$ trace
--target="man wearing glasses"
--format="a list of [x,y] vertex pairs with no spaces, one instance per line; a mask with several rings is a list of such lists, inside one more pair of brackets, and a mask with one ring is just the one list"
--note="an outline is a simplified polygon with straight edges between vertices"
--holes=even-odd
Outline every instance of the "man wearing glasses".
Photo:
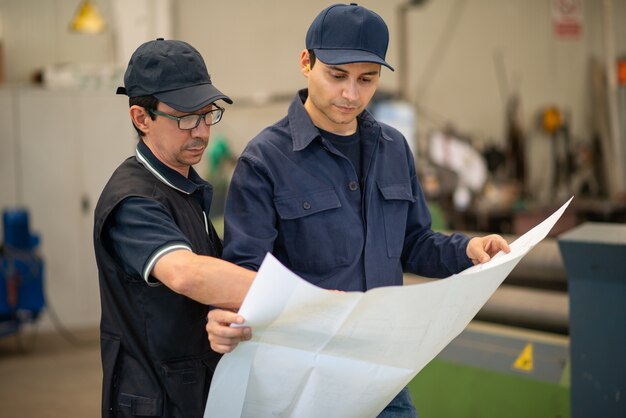
[[210,348],[205,329],[207,313],[212,305],[230,309],[239,307],[256,273],[221,260],[222,245],[208,217],[212,195],[212,187],[198,175],[191,165],[199,162],[209,141],[210,126],[221,121],[224,109],[216,104],[219,99],[231,104],[232,100],[213,86],[202,56],[190,45],[181,41],[157,39],[143,44],[133,53],[124,77],[124,87],[118,88],[118,93],[129,95],[130,117],[139,137],[135,156],[128,158],[116,169],[103,191],[95,211],[94,244],[99,273],[101,304],[101,347],[103,374],[102,416],[131,416],[202,417],[210,383],[219,355]]

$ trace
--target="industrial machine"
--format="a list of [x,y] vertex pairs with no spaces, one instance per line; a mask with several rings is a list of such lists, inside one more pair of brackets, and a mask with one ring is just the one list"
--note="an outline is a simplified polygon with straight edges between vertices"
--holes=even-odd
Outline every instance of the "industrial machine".
[[608,418],[621,418],[626,417],[626,338],[626,264],[626,224],[587,222],[558,237],[569,282],[570,312],[570,328],[571,392],[572,418],[581,418],[593,416]]
[[27,211],[23,209],[12,209],[3,211],[3,222],[4,240],[0,248],[0,337],[18,333],[23,325],[36,321],[45,305],[44,296],[43,260],[37,252],[40,238],[29,231],[29,219]]

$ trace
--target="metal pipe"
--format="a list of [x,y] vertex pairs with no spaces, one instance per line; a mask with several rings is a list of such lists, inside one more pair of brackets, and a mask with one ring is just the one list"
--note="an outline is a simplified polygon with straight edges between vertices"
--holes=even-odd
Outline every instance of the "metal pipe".
[[619,119],[618,102],[618,90],[616,70],[617,62],[615,51],[614,31],[613,20],[613,0],[603,0],[603,6],[604,40],[606,75],[606,96],[608,101],[610,148],[608,158],[611,162],[608,166],[614,167],[608,172],[609,178],[609,186],[611,196],[616,196],[625,191],[625,174],[623,161],[624,151],[622,146]]
[[[514,284],[524,286],[565,291],[567,288],[567,277],[557,240],[555,239],[546,238],[535,246],[518,264],[513,270],[505,281],[506,284]],[[508,242],[512,242],[515,237],[505,236]]]
[[562,292],[523,288],[517,286],[501,285],[478,313],[475,318],[486,321],[563,334],[568,334],[569,316],[569,297],[566,292]]
[[[569,298],[567,292],[525,288],[503,284],[499,287],[476,315],[476,319],[497,323],[545,331],[554,332],[566,335],[568,331],[569,317]],[[424,283],[434,280],[407,274],[403,277],[405,285]]]

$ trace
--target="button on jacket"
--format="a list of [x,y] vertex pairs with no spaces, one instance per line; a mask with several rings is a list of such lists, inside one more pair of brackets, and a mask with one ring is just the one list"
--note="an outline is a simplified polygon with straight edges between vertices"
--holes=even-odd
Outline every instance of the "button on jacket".
[[429,277],[445,277],[469,267],[471,263],[465,252],[469,238],[459,234],[446,235],[431,231],[431,219],[424,196],[417,178],[412,154],[404,138],[396,129],[375,120],[367,110],[358,116],[358,129],[362,144],[362,179],[358,178],[353,165],[328,141],[322,138],[303,106],[308,93],[305,88],[296,95],[289,108],[287,116],[255,137],[244,150],[233,175],[226,206],[224,259],[257,271],[267,251],[271,253],[291,270],[317,286],[348,291],[362,291],[377,287],[402,284],[402,272],[407,271]]

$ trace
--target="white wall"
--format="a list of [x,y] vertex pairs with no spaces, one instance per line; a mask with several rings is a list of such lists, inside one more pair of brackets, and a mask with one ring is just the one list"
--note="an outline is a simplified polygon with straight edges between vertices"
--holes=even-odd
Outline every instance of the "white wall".
[[[496,60],[500,57],[510,91],[520,93],[526,126],[531,125],[531,119],[542,106],[553,104],[567,107],[574,113],[574,131],[585,136],[586,100],[586,60],[593,51],[596,21],[593,12],[586,13],[585,36],[576,41],[557,41],[552,34],[550,4],[546,1],[506,1],[474,0],[470,1],[431,2],[422,9],[414,10],[410,19],[414,23],[410,36],[413,41],[411,50],[410,69],[417,75],[411,79],[410,90],[418,103],[451,121],[462,130],[480,137],[501,138],[504,133],[505,110],[504,99],[508,93],[499,87]],[[436,50],[438,40],[448,30],[450,39],[445,50]],[[458,19],[450,28],[442,25],[452,13],[458,13]]]
[[[524,121],[529,128],[537,111],[545,105],[554,104],[566,108],[572,113],[573,131],[577,137],[589,137],[589,90],[587,69],[589,57],[603,55],[602,1],[584,0],[583,35],[577,40],[566,41],[555,39],[552,29],[550,0],[432,0],[410,10],[407,17],[409,37],[408,48],[409,96],[428,112],[417,116],[421,134],[429,129],[429,114],[454,123],[461,130],[487,140],[502,141],[505,116],[502,94],[499,88],[494,57],[500,53],[511,88],[517,88],[521,98]],[[190,6],[178,8],[176,33],[182,38],[200,46],[218,85],[235,97],[261,96],[274,93],[287,94],[304,85],[304,80],[297,69],[299,53],[303,47],[306,29],[317,12],[335,1],[237,1],[216,3],[199,0],[189,0],[179,3]],[[360,1],[380,13],[390,26],[391,40],[388,58],[392,65],[398,65],[398,7],[404,0]],[[382,89],[395,91],[398,87],[398,74],[383,70]],[[626,0],[614,0],[616,23],[626,20]],[[621,32],[616,33],[617,50],[626,53],[626,41],[623,25],[615,23]],[[455,25],[449,26],[451,16],[456,16]],[[206,27],[206,31],[198,31],[197,27]]]
[[[73,0],[0,0],[0,17],[3,22],[4,52],[6,81],[12,83],[24,83],[29,81],[34,73],[45,65],[81,62],[100,64],[112,61],[114,52],[114,39],[110,31],[100,35],[80,35],[69,32],[69,24],[80,2]],[[103,13],[108,16],[108,1],[97,2]]]
[[[493,57],[499,54],[511,87],[519,90],[525,122],[529,128],[536,113],[544,105],[555,104],[571,111],[575,137],[589,137],[589,110],[588,61],[591,56],[603,57],[602,0],[584,0],[583,34],[577,41],[556,40],[551,27],[551,0],[431,0],[409,10],[408,74],[409,95],[426,111],[417,118],[421,134],[430,128],[430,116],[452,122],[461,130],[487,140],[501,141],[503,136],[504,106]],[[173,36],[189,41],[203,53],[217,85],[238,100],[277,94],[288,95],[305,83],[297,68],[299,53],[303,47],[306,29],[318,11],[335,0],[241,0],[216,2],[201,0],[171,0]],[[0,15],[3,20],[7,80],[24,83],[36,69],[53,63],[72,62],[109,63],[116,61],[113,3],[109,0],[93,2],[111,23],[105,34],[88,36],[68,33],[67,26],[79,0],[0,0]],[[391,35],[389,62],[398,65],[398,7],[406,0],[366,0],[359,3],[378,11],[389,24]],[[626,30],[622,22],[626,21],[626,0],[613,0],[616,51],[626,54]],[[394,91],[398,88],[398,75],[384,70],[382,89]],[[250,139],[243,137],[232,139],[240,143]],[[456,16],[455,25],[449,26],[451,16]]]
[[[16,203],[18,200],[16,178],[17,171],[15,157],[18,152],[16,146],[14,120],[13,96],[9,92],[0,90],[0,127],[0,156],[4,156],[0,160],[0,202],[5,204]],[[0,222],[0,234],[2,231],[2,225]]]
[[[0,155],[1,167],[8,161],[14,172],[6,178],[18,178],[12,186],[13,195],[2,193],[1,209],[18,203],[29,211],[31,231],[40,237],[39,251],[45,262],[44,277],[47,307],[52,307],[64,324],[70,327],[98,324],[100,314],[97,273],[92,241],[93,211],[103,186],[116,166],[125,158],[132,154],[136,142],[135,135],[128,118],[127,100],[119,96],[93,92],[69,91],[47,91],[39,89],[18,88],[0,91],[0,115],[13,114],[12,126],[13,137],[5,143],[13,145],[2,149],[13,153]],[[49,312],[44,310],[43,328],[51,327]]]

